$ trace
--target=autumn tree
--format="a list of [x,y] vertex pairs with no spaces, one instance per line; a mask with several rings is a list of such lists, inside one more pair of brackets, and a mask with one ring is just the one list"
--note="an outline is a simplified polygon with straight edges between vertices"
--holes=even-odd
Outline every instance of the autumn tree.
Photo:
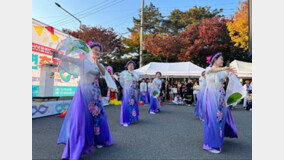
[[248,50],[249,46],[249,39],[248,34],[249,36],[248,14],[248,1],[246,0],[242,2],[239,2],[239,6],[240,6],[233,16],[233,21],[227,23],[228,30],[230,31],[229,34],[232,40],[233,41],[235,42],[235,46],[238,46],[244,49],[244,50]]
[[210,55],[214,54],[220,51],[227,55],[228,51],[226,49],[230,43],[230,39],[226,25],[227,21],[229,21],[224,18],[215,17],[210,19],[203,19],[201,23],[197,25],[189,26],[185,31],[181,32],[178,36],[178,40],[180,44],[180,53],[178,56],[179,60],[187,61],[190,60],[194,63],[197,63],[202,66],[206,66],[206,57]]
[[86,42],[90,41],[97,42],[101,43],[103,47],[103,52],[106,53],[102,55],[103,59],[107,61],[111,61],[109,60],[115,58],[120,54],[121,54],[121,50],[123,49],[121,37],[114,32],[113,28],[109,28],[107,29],[100,27],[87,27],[86,25],[82,25],[81,29],[80,29],[76,31],[72,31],[67,29],[63,29],[63,32],[67,33]]
[[[140,33],[131,32],[131,34],[127,37],[129,38],[123,37],[122,38],[122,42],[124,46],[123,50],[122,51],[124,54],[135,53],[139,54],[140,48]],[[144,34],[144,38],[148,37],[150,35]]]
[[165,61],[168,62],[169,58],[174,58],[178,51],[178,42],[177,42],[175,37],[172,35],[171,34],[165,35],[157,34],[159,35],[153,35],[146,38],[145,39],[144,46],[147,51],[151,53],[156,57],[165,58]]
[[188,27],[187,30],[184,31],[180,33],[177,37],[177,39],[180,44],[180,52],[178,55],[178,59],[182,61],[186,61],[190,60],[194,57],[200,54],[200,53],[204,48],[204,44],[202,39],[200,39],[199,34],[199,30],[198,26],[190,26],[192,27]]

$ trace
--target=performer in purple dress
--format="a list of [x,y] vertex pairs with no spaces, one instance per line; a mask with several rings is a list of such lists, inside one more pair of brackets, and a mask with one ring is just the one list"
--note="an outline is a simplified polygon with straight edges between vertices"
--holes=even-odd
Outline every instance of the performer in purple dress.
[[121,113],[120,124],[126,127],[130,124],[136,121],[138,121],[139,112],[138,103],[138,96],[136,86],[136,84],[139,79],[139,78],[138,74],[134,71],[133,71],[135,66],[135,62],[131,60],[127,62],[126,67],[128,70],[121,72],[120,77],[120,83],[123,89],[123,97],[121,107]]
[[202,104],[205,89],[206,87],[206,78],[205,71],[203,71],[200,78],[199,79],[199,85],[200,87],[197,99],[197,101],[194,114],[196,116],[198,116],[201,121],[204,121],[203,114],[203,102]]
[[140,84],[140,96],[139,101],[144,101],[142,102],[146,104],[149,103],[148,97],[147,94],[147,82],[146,84],[145,79],[142,79],[142,82]]
[[[152,83],[152,87],[150,93],[151,93],[150,100],[150,106],[148,112],[151,114],[155,114],[160,111],[161,107],[159,101],[160,90],[161,88],[162,83],[160,79],[159,79],[161,76],[161,72],[156,72],[156,78],[154,79]],[[159,93],[156,95],[153,93],[155,92]]]
[[[83,58],[81,53],[80,58],[69,57],[67,51],[63,56],[58,50],[53,52],[53,56],[59,58],[61,61],[59,65],[60,68],[69,73],[73,73],[76,66],[79,70],[80,79],[78,87],[66,114],[59,133],[57,144],[66,144],[62,155],[62,159],[80,159],[81,156],[92,151],[94,145],[98,148],[109,146],[113,143],[113,139],[109,129],[105,110],[103,106],[99,84],[99,76],[102,75],[106,80],[108,87],[117,88],[111,77],[106,70],[98,61],[99,56],[103,50],[101,44],[90,42],[89,47],[83,42],[89,53],[85,53]],[[74,41],[70,39],[71,40],[65,41],[67,45],[62,48],[65,48],[68,44],[72,45]]]
[[203,149],[204,149],[213,153],[220,153],[221,151],[224,137],[236,138],[238,137],[236,128],[230,109],[226,104],[225,99],[225,92],[223,86],[225,79],[230,72],[235,73],[234,69],[230,67],[223,67],[223,60],[222,53],[218,53],[214,56],[213,56],[210,62],[210,66],[206,68],[205,72],[206,74],[206,87],[203,100],[204,112],[203,110],[204,116],[204,140]]
[[150,77],[148,78],[147,89],[147,94],[149,102],[150,103],[151,103],[150,100],[151,100],[151,96],[152,82],[152,78]]

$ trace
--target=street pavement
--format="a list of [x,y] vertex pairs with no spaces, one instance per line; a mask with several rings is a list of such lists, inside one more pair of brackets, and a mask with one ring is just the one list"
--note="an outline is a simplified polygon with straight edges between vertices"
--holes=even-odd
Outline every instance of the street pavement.
[[[147,113],[149,105],[139,106],[140,114],[138,122],[127,127],[120,126],[120,106],[105,106],[109,125],[114,141],[112,146],[100,149],[95,148],[92,152],[81,157],[85,160],[105,160],[110,159],[125,160],[134,160],[138,159],[149,160],[166,160],[168,159],[183,160],[252,160],[252,112],[245,110],[239,105],[232,112],[237,129],[239,138],[235,139],[225,138],[221,154],[216,154],[210,153],[202,149],[203,141],[203,123],[196,117],[194,117],[194,106],[179,106],[171,104],[164,104],[161,112],[155,115],[151,115]],[[42,117],[32,120],[32,153],[33,159],[60,159],[64,146],[63,144],[59,145],[56,144],[58,135],[63,119],[57,116]]]

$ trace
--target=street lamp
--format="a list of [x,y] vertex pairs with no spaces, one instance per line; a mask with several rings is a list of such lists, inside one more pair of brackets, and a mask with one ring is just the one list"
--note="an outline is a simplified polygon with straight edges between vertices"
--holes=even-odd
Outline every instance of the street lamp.
[[81,27],[81,21],[76,17],[66,10],[59,5],[59,4],[55,2],[56,7],[57,6],[66,12],[77,20],[78,20],[80,24],[80,29]]

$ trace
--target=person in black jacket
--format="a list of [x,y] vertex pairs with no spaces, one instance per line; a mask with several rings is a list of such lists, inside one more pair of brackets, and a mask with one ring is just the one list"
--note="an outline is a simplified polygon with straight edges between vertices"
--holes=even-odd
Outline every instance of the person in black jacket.
[[166,98],[166,100],[169,100],[169,98],[170,86],[169,88],[170,85],[168,81],[166,81],[165,84]]
[[193,102],[193,83],[191,79],[189,79],[187,85],[186,83],[187,96],[190,96],[191,98],[190,103],[189,101],[190,106]]
[[117,100],[120,101],[122,100],[122,88],[119,82],[119,74],[117,71],[115,74],[115,82],[118,90],[117,93]]
[[165,103],[165,96],[166,92],[165,94],[166,90],[165,85],[165,81],[163,78],[162,83],[160,91],[160,95],[163,103],[164,101]]

